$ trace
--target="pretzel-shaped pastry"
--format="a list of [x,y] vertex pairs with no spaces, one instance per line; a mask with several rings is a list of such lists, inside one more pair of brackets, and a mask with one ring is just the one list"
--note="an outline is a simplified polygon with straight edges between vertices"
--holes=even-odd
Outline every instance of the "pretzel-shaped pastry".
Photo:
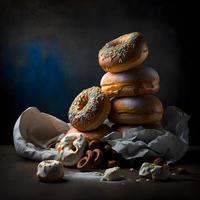
[[87,150],[86,152],[86,156],[85,156],[79,160],[77,164],[77,168],[81,170],[82,171],[87,171],[92,168],[93,161],[94,159],[94,155],[92,151],[91,150]]
[[101,150],[99,149],[95,149],[93,150],[94,158],[93,167],[97,167],[102,163],[103,159],[103,154]]
[[86,151],[86,155],[78,161],[77,166],[78,169],[82,171],[87,171],[91,169],[99,166],[102,162],[103,158],[103,154],[101,150],[99,149],[95,149],[92,151],[93,150],[88,150]]

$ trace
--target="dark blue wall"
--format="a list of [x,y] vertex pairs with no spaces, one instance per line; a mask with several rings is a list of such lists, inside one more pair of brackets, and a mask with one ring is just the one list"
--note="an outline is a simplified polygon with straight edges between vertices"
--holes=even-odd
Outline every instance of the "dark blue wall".
[[[174,105],[178,106],[190,114],[194,116],[193,99],[197,98],[197,94],[190,92],[193,79],[190,75],[191,71],[187,66],[192,65],[190,57],[192,53],[188,49],[193,48],[195,39],[190,37],[188,42],[188,33],[185,29],[185,24],[194,31],[196,28],[189,23],[193,18],[193,9],[183,4],[181,8],[179,3],[168,3],[160,1],[146,1],[142,0],[126,1],[96,1],[92,0],[78,1],[13,1],[8,0],[6,1],[1,1],[1,30],[0,34],[1,64],[0,68],[1,110],[1,120],[0,125],[1,139],[0,143],[12,143],[12,129],[15,121],[21,112],[29,106],[37,106],[40,110],[54,115],[64,120],[67,120],[67,112],[70,105],[75,96],[83,89],[95,85],[99,85],[100,80],[104,72],[98,65],[97,55],[100,48],[108,41],[125,33],[136,31],[142,32],[148,41],[150,54],[145,64],[153,67],[159,72],[161,79],[161,90],[158,95],[165,106],[170,105]],[[198,143],[195,133],[195,119],[191,125],[191,139],[192,143]]]

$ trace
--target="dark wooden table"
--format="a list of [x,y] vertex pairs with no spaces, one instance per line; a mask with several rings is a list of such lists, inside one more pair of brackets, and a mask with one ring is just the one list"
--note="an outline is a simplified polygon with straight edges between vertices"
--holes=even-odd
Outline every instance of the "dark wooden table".
[[[76,179],[68,180],[58,183],[43,183],[38,181],[36,177],[37,162],[24,159],[18,156],[15,151],[13,146],[2,146],[0,148],[0,170],[1,174],[0,179],[0,199],[4,200],[11,199],[26,199],[28,200],[35,199],[39,200],[44,199],[71,200],[79,199],[84,200],[111,199],[115,200],[120,199],[126,200],[127,199],[137,200],[150,199],[168,199],[172,200],[185,199],[191,200],[192,199],[200,199],[200,148],[191,148],[182,160],[173,167],[184,167],[190,174],[176,175],[170,180],[163,182],[146,181],[146,179],[142,179],[142,181],[138,183],[135,181],[138,174],[137,170],[131,173],[129,169],[123,169],[123,173],[128,177],[128,181],[119,181],[110,183],[98,181],[92,181],[85,179]],[[65,173],[71,170],[66,168]]]

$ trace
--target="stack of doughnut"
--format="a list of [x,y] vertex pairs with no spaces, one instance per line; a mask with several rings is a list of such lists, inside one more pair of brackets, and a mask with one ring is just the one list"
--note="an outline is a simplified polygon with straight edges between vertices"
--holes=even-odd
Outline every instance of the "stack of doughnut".
[[127,127],[134,127],[139,125],[146,126],[158,126],[162,118],[163,112],[163,107],[161,102],[154,94],[158,92],[160,88],[160,79],[158,74],[155,69],[142,65],[148,55],[148,46],[142,34],[137,32],[127,34],[123,35],[105,44],[99,52],[99,64],[106,73],[102,78],[100,83],[102,91],[111,98],[111,111],[109,115],[109,120],[116,124],[115,127],[119,130],[123,130],[122,126]]
[[114,40],[105,44],[99,52],[99,63],[103,70],[107,72],[101,79],[101,88],[96,86],[83,90],[74,100],[69,108],[68,117],[71,127],[62,140],[56,146],[59,156],[59,160],[66,166],[74,166],[83,171],[91,170],[95,168],[112,167],[119,165],[121,160],[120,156],[115,152],[109,144],[101,141],[103,137],[113,131],[108,125],[104,124],[105,119],[108,119],[115,124],[115,128],[120,132],[127,128],[134,127],[140,125],[152,127],[158,125],[162,118],[163,112],[163,108],[162,104],[158,98],[152,95],[159,91],[160,86],[159,84],[160,80],[157,72],[153,68],[145,66],[141,66],[148,55],[148,48],[145,39],[141,33],[135,32],[129,34],[125,34]]

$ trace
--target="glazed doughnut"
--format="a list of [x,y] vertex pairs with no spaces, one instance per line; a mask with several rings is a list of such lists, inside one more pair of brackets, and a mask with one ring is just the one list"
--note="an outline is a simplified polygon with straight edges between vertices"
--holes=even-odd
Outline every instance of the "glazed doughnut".
[[146,58],[147,58],[148,54],[148,48],[145,40],[142,34],[137,32],[133,32],[133,33],[126,34],[119,37],[105,44],[102,49],[100,49],[98,56],[99,60],[99,64],[102,68],[103,70],[107,72],[116,73],[128,70],[133,68],[143,63]]
[[112,109],[109,118],[112,122],[120,124],[135,125],[152,124],[160,122],[162,118],[163,112],[163,108],[162,104],[158,98],[152,95],[144,95],[146,96],[128,97],[120,98],[116,98],[112,100]]
[[80,159],[83,156],[86,145],[86,141],[84,136],[82,133],[78,132],[73,132],[66,134],[56,146],[56,148],[58,152],[58,160],[59,160],[66,166],[73,166],[77,164],[77,163]]
[[72,126],[67,133],[74,132],[79,132],[83,134],[88,142],[92,140],[99,140],[104,137],[104,136],[108,134],[112,131],[110,127],[105,124],[103,124],[101,125],[97,129],[90,131],[86,131],[82,132],[77,130],[77,129]]
[[153,68],[149,67],[138,67],[131,70],[119,73],[115,73],[115,74],[108,72],[103,76],[100,83],[102,91],[109,96],[114,97],[139,96],[137,95],[140,95],[153,94],[159,91],[160,87],[160,79],[158,74]]
[[64,176],[64,171],[62,163],[58,161],[54,160],[46,160],[39,163],[37,169],[37,174],[36,174],[39,179],[39,180],[44,181],[50,182],[53,181],[57,181],[62,180],[62,179]]
[[69,120],[73,127],[74,127],[80,131],[88,131],[93,130],[99,127],[107,117],[110,111],[110,101],[108,97],[103,93],[99,87],[92,87],[82,91],[74,100],[71,105],[69,111],[68,116]]
[[146,129],[162,129],[162,126],[160,122],[152,124],[134,125],[127,125],[115,124],[111,127],[113,131],[117,131],[121,133],[125,132],[129,129],[136,128],[140,126],[141,126]]

